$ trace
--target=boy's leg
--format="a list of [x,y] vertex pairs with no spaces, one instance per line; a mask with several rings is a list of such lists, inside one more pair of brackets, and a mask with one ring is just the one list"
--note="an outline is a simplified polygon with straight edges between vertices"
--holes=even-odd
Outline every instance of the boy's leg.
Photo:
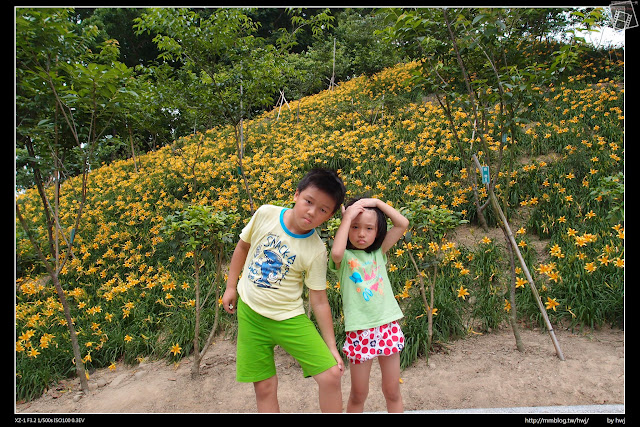
[[314,376],[313,377],[319,388],[319,404],[321,412],[326,413],[330,412],[333,413],[337,412],[342,413],[341,371],[336,364],[334,366],[321,373]]
[[274,413],[279,412],[279,405],[277,395],[277,388],[278,384],[277,375],[272,376],[272,377],[262,381],[254,382],[254,387],[256,398],[258,412],[263,413]]
[[281,347],[298,361],[305,377],[312,376],[319,386],[319,400],[321,412],[342,412],[341,372],[334,357],[314,325],[305,314],[281,322],[277,332],[278,338],[277,342]]
[[239,382],[258,382],[270,378],[276,374],[276,369],[274,359],[274,351],[275,343],[270,335],[271,324],[275,321],[266,318],[255,312],[239,298],[238,300],[237,314],[238,322],[237,349],[236,362],[236,380]]
[[253,382],[258,412],[279,412],[279,407],[277,399],[277,380],[273,349],[275,345],[270,336],[269,330],[274,322],[256,313],[240,299],[238,299],[237,315],[238,319],[237,353],[236,360],[236,379],[240,382]]
[[347,406],[347,412],[363,412],[365,402],[368,395],[369,387],[370,372],[373,359],[370,359],[363,362],[355,364],[351,362],[349,366],[351,378],[351,388]]
[[395,353],[389,356],[378,356],[382,377],[382,390],[386,400],[387,410],[389,412],[403,412],[403,403],[401,394],[399,381],[400,377],[400,353]]

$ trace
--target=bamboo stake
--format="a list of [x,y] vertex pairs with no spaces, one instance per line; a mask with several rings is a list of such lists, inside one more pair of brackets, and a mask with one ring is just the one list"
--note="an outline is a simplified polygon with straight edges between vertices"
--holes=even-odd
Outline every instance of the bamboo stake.
[[333,50],[333,61],[332,76],[330,80],[329,89],[329,90],[333,90],[333,89],[335,86],[335,55],[336,49],[335,51],[336,45],[336,40],[334,37]]
[[283,90],[280,90],[280,97],[278,101],[278,106],[279,106],[278,110],[278,114],[276,120],[280,119],[279,118],[281,109],[284,103],[285,105],[285,102],[289,110],[291,110],[290,106],[285,97]]
[[[552,326],[547,315],[546,310],[543,304],[528,268],[523,258],[509,225],[492,189],[489,187],[489,194],[492,206],[496,210],[506,230],[510,242],[517,256],[521,266],[524,272],[530,287],[533,293],[550,335],[558,357],[560,360],[564,361],[565,359],[559,345]],[[473,154],[472,157],[479,171],[481,170],[481,166],[475,154]]]

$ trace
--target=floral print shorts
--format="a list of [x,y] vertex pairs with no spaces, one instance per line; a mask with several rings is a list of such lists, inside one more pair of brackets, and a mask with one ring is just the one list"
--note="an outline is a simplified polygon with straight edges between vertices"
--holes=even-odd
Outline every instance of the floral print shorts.
[[404,347],[404,336],[397,321],[365,330],[346,331],[346,339],[342,349],[350,363],[356,364],[364,362],[378,356],[388,356],[392,354],[400,352]]

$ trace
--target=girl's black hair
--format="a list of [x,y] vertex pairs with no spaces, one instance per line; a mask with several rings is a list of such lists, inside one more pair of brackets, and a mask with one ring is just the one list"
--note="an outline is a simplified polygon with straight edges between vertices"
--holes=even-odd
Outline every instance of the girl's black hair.
[[[372,244],[368,247],[364,249],[367,253],[369,253],[380,248],[386,236],[387,232],[387,220],[386,216],[380,209],[376,207],[377,208],[364,208],[367,209],[372,210],[376,213],[377,221],[376,225],[377,229],[376,237]],[[344,207],[347,208],[357,201],[364,197],[356,197],[349,200],[345,203]],[[347,249],[357,249],[351,243],[347,238]]]

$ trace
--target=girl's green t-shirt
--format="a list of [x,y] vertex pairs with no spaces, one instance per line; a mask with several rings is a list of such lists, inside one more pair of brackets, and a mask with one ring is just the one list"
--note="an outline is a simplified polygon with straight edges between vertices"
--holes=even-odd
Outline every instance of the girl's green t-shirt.
[[346,249],[340,266],[338,270],[330,257],[329,262],[329,269],[337,273],[339,280],[342,295],[345,324],[345,331],[354,331],[371,328],[383,325],[403,317],[403,314],[395,298],[386,270],[387,256],[379,249],[368,253],[363,250],[356,250]]

